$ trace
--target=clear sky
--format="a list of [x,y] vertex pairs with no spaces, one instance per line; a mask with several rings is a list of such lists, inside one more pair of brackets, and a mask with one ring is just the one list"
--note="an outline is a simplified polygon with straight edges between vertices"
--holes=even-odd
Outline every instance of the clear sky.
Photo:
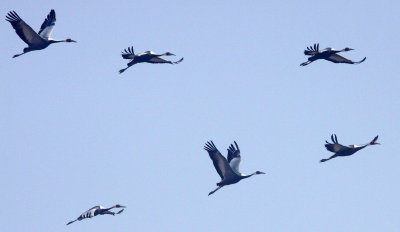
[[[2,0],[0,51],[1,157],[0,177],[2,204],[0,224],[1,231],[13,232],[40,231],[196,231],[260,231],[336,232],[341,231],[385,232],[400,231],[399,213],[400,113],[399,99],[400,1],[348,1],[170,1],[20,1]],[[14,10],[37,31],[51,8],[56,10],[57,21],[53,36],[57,39],[73,38],[79,43],[59,44],[12,59],[13,55],[21,52],[26,45],[16,34],[5,18],[8,11]],[[212,140],[225,156],[228,145],[236,139],[242,151],[241,172],[250,173],[259,170],[267,173],[223,188],[211,196],[206,196],[220,179],[203,147],[206,140]],[[158,52],[172,52],[186,60],[177,65],[137,64],[121,75],[117,71],[126,66],[127,60],[121,59],[120,52],[129,46],[134,46],[136,52],[151,50]],[[348,59],[359,60],[366,56],[367,60],[359,65],[335,64],[319,60],[305,67],[298,65],[307,60],[302,51],[317,41],[321,47],[352,48],[356,50],[344,54]],[[378,134],[382,146],[370,146],[350,157],[333,159],[323,164],[318,161],[331,155],[324,147],[324,142],[334,132],[342,144],[366,143]],[[114,217],[106,215],[65,226],[84,211],[98,204],[109,206],[118,203],[128,206],[124,213]]]

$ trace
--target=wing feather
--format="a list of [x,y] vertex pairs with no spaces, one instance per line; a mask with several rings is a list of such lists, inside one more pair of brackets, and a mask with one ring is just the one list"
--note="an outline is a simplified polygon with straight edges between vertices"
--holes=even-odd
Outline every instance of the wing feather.
[[213,162],[213,164],[216,170],[221,178],[222,180],[226,176],[233,172],[228,162],[224,156],[220,153],[214,144],[213,141],[209,141],[205,144],[204,148],[209,154],[209,156]]
[[154,57],[150,59],[146,62],[151,63],[168,63],[172,64],[172,62],[161,58],[159,57]]
[[228,150],[228,160],[229,164],[232,169],[236,174],[240,175],[239,167],[241,161],[240,150],[236,141],[234,141],[235,147],[232,143],[227,150]]
[[52,9],[45,19],[41,26],[41,27],[38,33],[41,37],[47,39],[51,37],[51,34],[55,25],[56,19],[56,17],[54,9]]
[[337,54],[333,54],[326,58],[326,59],[332,62],[337,63],[344,63],[353,64],[354,62]]
[[11,23],[12,26],[15,30],[17,34],[24,42],[30,46],[31,46],[43,40],[30,26],[23,21],[15,11],[11,11],[6,15],[6,20]]
[[134,59],[135,57],[135,55],[134,50],[132,45],[131,47],[129,47],[123,51],[122,52],[121,56],[125,59]]
[[95,216],[95,212],[96,210],[101,208],[101,206],[97,206],[93,207],[83,213],[82,213],[80,217],[83,218],[91,218]]

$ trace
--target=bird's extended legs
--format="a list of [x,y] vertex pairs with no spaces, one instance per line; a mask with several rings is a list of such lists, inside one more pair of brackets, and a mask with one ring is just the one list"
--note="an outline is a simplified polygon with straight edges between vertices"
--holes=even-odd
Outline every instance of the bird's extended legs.
[[79,219],[77,219],[72,221],[71,221],[66,224],[68,225],[70,224],[73,223]]
[[336,157],[336,153],[335,155],[333,155],[327,159],[321,159],[320,162],[325,162],[331,159]]
[[214,190],[209,193],[208,196],[214,193],[218,190],[224,186],[220,186],[218,187]]
[[120,74],[124,72],[125,70],[129,68],[129,65],[127,68],[121,69],[119,71]]
[[25,54],[25,52],[22,52],[24,53],[14,55],[12,58],[15,58],[21,55]]
[[308,61],[301,63],[300,66],[305,66],[311,63],[313,61]]

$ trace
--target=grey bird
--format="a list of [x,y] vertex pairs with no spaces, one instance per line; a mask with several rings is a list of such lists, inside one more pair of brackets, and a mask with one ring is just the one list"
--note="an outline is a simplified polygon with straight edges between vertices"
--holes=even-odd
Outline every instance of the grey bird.
[[333,158],[338,157],[348,156],[352,155],[356,152],[370,145],[378,145],[381,143],[377,143],[378,136],[377,136],[370,142],[366,144],[358,145],[351,145],[345,146],[341,144],[339,144],[337,138],[336,134],[331,134],[331,139],[333,143],[331,143],[327,141],[326,142],[325,146],[327,150],[334,153],[335,154],[326,159],[321,159],[320,162],[325,162]]
[[174,56],[176,55],[170,52],[166,52],[161,54],[158,54],[152,51],[146,51],[142,53],[136,54],[135,53],[133,47],[129,47],[123,51],[122,52],[121,56],[125,59],[129,59],[130,61],[127,65],[127,67],[118,71],[120,74],[133,65],[137,64],[138,63],[145,63],[160,64],[164,63],[173,64],[177,64],[183,61],[184,58],[179,59],[181,60],[175,61],[171,61],[161,58],[161,56]]
[[220,182],[216,184],[218,187],[207,195],[211,195],[224,186],[234,184],[238,182],[243,179],[248,178],[254,175],[265,174],[265,172],[257,171],[252,174],[248,175],[241,174],[239,170],[240,160],[241,162],[240,150],[236,141],[234,141],[235,147],[233,144],[229,145],[227,159],[220,153],[212,141],[208,141],[203,148],[208,152],[209,156],[213,162],[215,168],[221,178]]
[[363,62],[367,59],[366,58],[365,56],[362,60],[356,62],[345,58],[337,54],[337,53],[350,51],[355,49],[349,48],[347,47],[341,50],[337,50],[329,47],[320,51],[319,48],[319,44],[314,44],[314,46],[307,47],[307,48],[304,52],[305,55],[310,56],[307,61],[300,64],[300,66],[305,66],[319,59],[324,59],[330,61],[334,63],[358,64]]
[[[125,207],[127,206],[122,206],[118,204],[111,207],[107,208],[106,208],[102,206],[96,206],[91,208],[83,213],[76,219],[67,223],[67,225],[68,225],[76,221],[80,221],[87,218],[91,218],[98,215],[103,215],[107,214],[115,216],[115,214],[119,214],[123,212]],[[116,213],[111,211],[110,210],[114,208],[123,208]]]
[[55,11],[52,9],[42,24],[40,29],[37,34],[28,24],[23,21],[15,11],[11,11],[7,14],[6,19],[12,26],[15,30],[18,36],[29,46],[23,49],[23,53],[14,55],[13,58],[17,57],[31,51],[43,49],[54,43],[65,42],[77,42],[69,38],[64,40],[56,40],[51,38],[51,34],[55,25],[56,19]]

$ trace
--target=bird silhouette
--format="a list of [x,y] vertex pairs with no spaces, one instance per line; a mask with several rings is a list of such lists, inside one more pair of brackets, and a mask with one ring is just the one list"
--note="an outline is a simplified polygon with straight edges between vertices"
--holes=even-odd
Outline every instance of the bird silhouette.
[[257,171],[249,175],[245,175],[239,172],[239,167],[241,159],[240,152],[237,142],[234,140],[235,147],[233,144],[229,145],[227,159],[220,153],[212,141],[210,141],[205,144],[204,149],[208,152],[209,156],[213,162],[215,168],[222,180],[216,185],[218,186],[215,190],[211,191],[208,195],[210,195],[214,193],[221,188],[226,185],[234,184],[238,182],[243,179],[248,178],[254,175],[265,174],[265,172]]
[[69,38],[64,40],[56,40],[51,38],[51,34],[55,25],[56,19],[55,11],[52,9],[42,24],[40,29],[38,33],[37,33],[26,23],[21,19],[15,11],[10,11],[6,17],[6,20],[10,22],[12,26],[15,30],[18,36],[29,46],[23,49],[23,53],[14,55],[13,58],[17,57],[31,51],[43,49],[54,43],[65,42],[77,42]]
[[[97,206],[93,207],[81,214],[78,218],[67,223],[67,225],[68,225],[76,221],[80,221],[87,218],[91,218],[98,215],[103,215],[107,214],[115,216],[115,214],[119,214],[123,212],[125,207],[127,206],[122,206],[118,204],[111,207],[107,208],[106,208],[102,206]],[[109,211],[114,208],[123,208],[116,213]]]
[[319,51],[319,44],[314,44],[314,47],[311,46],[307,48],[304,52],[305,55],[310,56],[307,61],[300,64],[300,66],[305,66],[311,63],[316,60],[321,59],[323,59],[336,63],[358,64],[364,62],[366,59],[366,57],[359,61],[355,62],[345,58],[337,54],[337,53],[341,52],[345,52],[353,50],[355,50],[351,48],[347,48],[347,47],[341,50],[336,50],[332,48],[327,48],[321,51]]
[[325,146],[327,150],[332,152],[335,154],[330,157],[326,159],[321,159],[320,162],[325,162],[333,158],[343,156],[349,156],[362,149],[370,145],[378,145],[380,144],[376,142],[378,138],[378,136],[377,136],[370,142],[366,144],[360,145],[351,145],[345,146],[341,144],[339,144],[337,138],[336,134],[331,134],[331,139],[333,143],[329,143],[327,140]]
[[119,70],[120,74],[133,65],[139,63],[145,63],[160,64],[164,63],[173,64],[177,64],[183,61],[184,58],[179,59],[181,60],[175,61],[171,61],[161,58],[161,56],[174,56],[176,55],[170,52],[166,52],[161,54],[158,54],[152,51],[146,51],[142,53],[136,54],[135,53],[133,47],[129,47],[123,51],[121,55],[124,59],[128,59],[132,60],[127,64],[127,67]]

